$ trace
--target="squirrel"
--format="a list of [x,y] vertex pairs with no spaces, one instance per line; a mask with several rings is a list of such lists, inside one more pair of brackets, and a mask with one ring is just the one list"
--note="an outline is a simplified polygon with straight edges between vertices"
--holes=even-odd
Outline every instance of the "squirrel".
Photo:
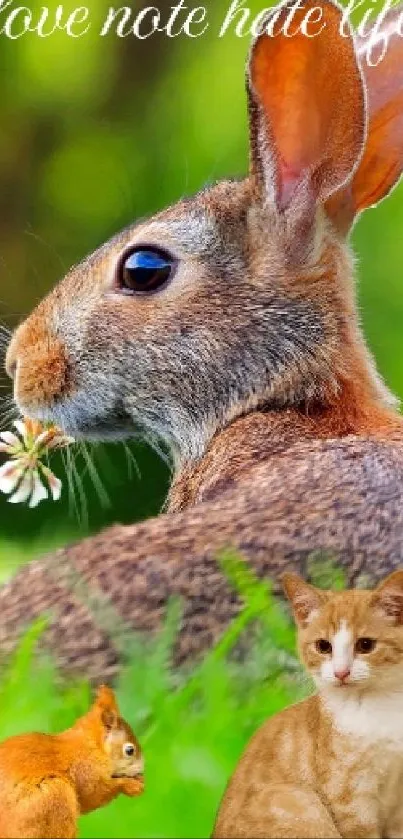
[[150,521],[113,528],[25,567],[0,590],[0,647],[10,651],[21,633],[37,615],[51,611],[54,616],[45,636],[62,667],[109,679],[119,666],[119,643],[108,616],[113,609],[118,618],[112,625],[151,635],[163,625],[168,600],[179,596],[185,606],[174,662],[191,661],[208,650],[241,607],[216,559],[228,546],[243,556],[256,576],[277,580],[285,570],[309,574],[311,556],[330,556],[346,570],[349,584],[363,576],[378,579],[403,562],[403,420],[367,349],[354,294],[354,267],[347,237],[360,213],[379,202],[394,188],[403,170],[403,43],[399,33],[401,6],[388,10],[380,32],[388,47],[381,62],[367,60],[371,37],[351,32],[336,1],[321,0],[321,33],[311,39],[300,31],[305,15],[318,12],[316,0],[305,0],[293,10],[293,37],[283,33],[289,8],[280,4],[276,37],[266,35],[264,23],[252,45],[247,70],[251,167],[246,179],[219,182],[147,220],[131,225],[70,271],[15,331],[7,351],[6,369],[14,381],[14,402],[23,416],[53,422],[75,438],[117,439],[143,432],[169,449],[175,471],[166,513]]
[[77,836],[77,817],[106,805],[120,794],[132,797],[142,794],[144,787],[143,773],[144,763],[140,746],[128,723],[121,718],[113,691],[103,684],[98,690],[94,703],[88,712],[76,721],[72,727],[58,734],[29,733],[11,737],[0,744],[0,839],[72,839]]

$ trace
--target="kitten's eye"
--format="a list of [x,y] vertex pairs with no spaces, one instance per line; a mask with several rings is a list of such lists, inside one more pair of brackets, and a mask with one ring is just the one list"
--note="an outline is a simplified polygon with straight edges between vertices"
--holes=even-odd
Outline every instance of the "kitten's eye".
[[330,642],[328,640],[324,639],[320,639],[316,641],[315,645],[318,652],[322,654],[331,654],[332,652],[332,646]]
[[135,752],[135,748],[133,744],[131,743],[125,743],[123,746],[123,751],[124,755],[128,757],[133,756]]
[[357,653],[361,653],[365,654],[369,653],[375,649],[376,643],[375,639],[367,637],[363,637],[358,639],[355,645],[355,649]]
[[145,294],[157,291],[171,278],[175,265],[174,260],[167,254],[162,251],[152,249],[142,248],[125,254],[121,260],[117,270],[117,285],[122,292],[128,294]]

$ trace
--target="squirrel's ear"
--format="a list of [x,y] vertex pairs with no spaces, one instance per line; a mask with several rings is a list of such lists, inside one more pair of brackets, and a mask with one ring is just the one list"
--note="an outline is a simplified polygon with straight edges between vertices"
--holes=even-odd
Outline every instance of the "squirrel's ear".
[[94,704],[101,713],[101,719],[104,726],[109,729],[116,727],[119,717],[119,710],[114,693],[111,688],[105,685],[98,687],[96,699]]
[[317,202],[324,202],[350,178],[362,152],[366,126],[364,88],[351,33],[343,36],[340,31],[342,13],[338,6],[330,0],[304,0],[294,12],[288,35],[283,31],[291,8],[285,4],[268,15],[252,47],[248,70],[251,148],[251,175],[264,201],[273,203],[279,212],[294,208],[295,212],[312,214]]
[[381,201],[399,181],[403,170],[403,41],[400,32],[400,25],[403,20],[403,4],[390,9],[375,37],[356,38],[358,56],[362,69],[367,90],[369,125],[363,156],[351,182],[330,200],[327,207],[327,212],[341,232],[346,233],[359,213]]
[[299,626],[306,626],[314,617],[323,605],[326,599],[326,592],[320,590],[305,581],[297,575],[292,573],[287,573],[282,576],[282,584],[285,593],[290,602],[296,622]]

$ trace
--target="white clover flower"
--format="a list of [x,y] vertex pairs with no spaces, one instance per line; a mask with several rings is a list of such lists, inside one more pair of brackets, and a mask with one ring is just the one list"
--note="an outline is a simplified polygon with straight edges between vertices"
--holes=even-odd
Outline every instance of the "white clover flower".
[[49,492],[54,502],[60,499],[62,483],[47,466],[42,463],[42,459],[50,450],[63,448],[73,443],[75,439],[67,436],[59,429],[54,426],[45,427],[41,423],[27,419],[15,421],[14,426],[17,433],[9,431],[0,432],[0,453],[8,454],[10,458],[0,468],[0,491],[10,496],[7,500],[11,503],[21,503],[29,501],[29,507],[34,508],[43,500],[49,497]]

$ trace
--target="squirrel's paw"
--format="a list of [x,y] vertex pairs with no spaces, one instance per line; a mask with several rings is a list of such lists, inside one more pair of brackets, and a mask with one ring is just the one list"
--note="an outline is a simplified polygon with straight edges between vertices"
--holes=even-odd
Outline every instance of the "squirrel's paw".
[[144,792],[144,780],[143,776],[139,776],[135,778],[128,778],[122,779],[121,784],[121,790],[122,794],[132,797],[140,795]]

